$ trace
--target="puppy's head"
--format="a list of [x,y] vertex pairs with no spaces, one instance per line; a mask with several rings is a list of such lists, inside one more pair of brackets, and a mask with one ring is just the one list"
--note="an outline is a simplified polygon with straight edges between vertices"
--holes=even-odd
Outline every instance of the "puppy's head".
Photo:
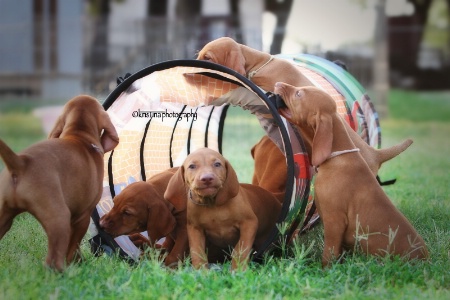
[[327,93],[320,89],[315,87],[295,87],[286,83],[276,82],[274,92],[280,95],[284,100],[286,107],[279,108],[279,113],[291,123],[297,125],[306,135],[311,135],[312,143],[312,157],[311,161],[314,166],[318,166],[329,157],[331,153],[331,149],[333,137],[332,131],[333,125],[333,117],[336,113],[336,103]]
[[72,130],[85,131],[98,136],[104,152],[108,152],[114,149],[119,144],[119,138],[114,126],[110,120],[109,116],[99,102],[93,97],[86,95],[80,95],[68,101],[64,108],[62,113],[57,120],[52,130],[49,134],[48,138],[58,138],[63,137],[65,133]]
[[147,230],[150,239],[152,243],[172,232],[176,224],[175,218],[173,216],[171,210],[171,205],[164,200],[162,195],[158,194],[151,184],[144,182],[135,182],[126,187],[121,193],[114,198],[114,206],[109,212],[100,219],[100,227],[112,236],[129,235],[135,233],[139,233]]
[[168,199],[179,197],[180,195],[185,198],[190,197],[196,202],[206,205],[221,205],[238,194],[239,190],[239,184],[236,173],[229,162],[218,152],[207,148],[203,148],[195,151],[188,155],[183,164],[169,182],[168,187],[165,193],[165,198]]
[[199,51],[198,55],[197,60],[204,60],[213,62],[227,67],[235,71],[244,76],[246,76],[245,63],[245,58],[243,54],[241,49],[241,45],[232,39],[228,37],[223,37],[212,41],[207,44]]

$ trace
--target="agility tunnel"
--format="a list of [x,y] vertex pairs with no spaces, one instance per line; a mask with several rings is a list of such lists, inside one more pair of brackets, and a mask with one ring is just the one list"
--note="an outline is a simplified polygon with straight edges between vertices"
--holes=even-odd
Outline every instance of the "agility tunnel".
[[[282,240],[289,242],[299,234],[306,231],[319,221],[313,198],[314,178],[302,138],[295,128],[279,115],[273,101],[274,95],[265,92],[245,77],[226,67],[206,61],[190,60],[173,60],[152,65],[118,80],[118,85],[105,100],[103,105],[115,126],[120,138],[120,143],[116,149],[105,155],[105,175],[103,183],[103,195],[92,216],[92,225],[89,230],[91,248],[94,253],[99,251],[116,252],[126,258],[136,261],[142,252],[126,236],[112,237],[99,228],[99,219],[113,207],[113,198],[132,182],[144,180],[166,169],[181,165],[188,154],[198,148],[207,147],[223,153],[223,133],[227,125],[227,112],[232,105],[250,112],[258,122],[264,132],[284,154],[287,173],[286,189],[281,213],[270,237],[260,249],[254,249],[253,260],[261,259],[263,254],[274,247]],[[338,111],[356,132],[370,145],[377,148],[382,146],[378,116],[366,92],[352,75],[334,63],[313,55],[299,54],[295,55],[276,55],[297,66],[313,84],[329,93],[337,103]],[[238,148],[241,141],[235,140],[235,144]],[[281,234],[280,225],[285,229]]]

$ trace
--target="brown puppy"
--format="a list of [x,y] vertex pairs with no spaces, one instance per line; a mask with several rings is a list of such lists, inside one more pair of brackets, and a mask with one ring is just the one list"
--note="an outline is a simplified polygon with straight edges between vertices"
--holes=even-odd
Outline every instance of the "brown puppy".
[[[112,209],[100,219],[100,227],[113,236],[128,235],[137,234],[146,230],[150,240],[140,240],[149,243],[150,246],[154,246],[159,239],[166,237],[162,247],[168,254],[164,260],[165,266],[173,266],[184,259],[188,253],[189,248],[186,227],[186,199],[181,198],[181,201],[169,202],[164,199],[164,193],[167,187],[169,181],[178,168],[173,168],[152,176],[148,181],[135,182],[129,185],[118,195],[114,199],[114,205]],[[139,238],[139,235],[134,235],[130,238]]]
[[281,209],[281,205],[273,195],[260,187],[247,184],[239,184],[236,174],[229,162],[219,153],[207,148],[203,148],[189,154],[183,164],[170,181],[165,194],[166,199],[179,196],[188,197],[187,208],[187,227],[192,264],[195,268],[206,267],[208,262],[206,248],[208,243],[226,251],[230,247],[234,247],[232,254],[232,270],[240,268],[245,269],[252,249],[258,249],[267,239],[274,227]]
[[16,215],[26,211],[32,214],[42,225],[48,237],[48,253],[45,264],[61,272],[66,264],[71,263],[78,253],[80,243],[88,228],[91,214],[101,196],[104,167],[103,162],[104,153],[114,149],[119,139],[115,129],[103,107],[94,98],[85,95],[76,97],[68,102],[50,134],[48,140],[37,143],[24,150],[17,156],[5,143],[0,140],[0,154],[7,168],[0,174],[0,239],[9,230]]
[[298,68],[288,61],[283,59],[274,57],[269,54],[238,43],[229,37],[222,37],[208,43],[199,51],[197,59],[210,61],[227,67],[250,79],[253,82],[267,92],[272,91],[276,80],[290,83],[296,86],[311,86],[312,84],[300,71]]
[[284,155],[281,151],[269,137],[265,134],[258,143],[253,146],[251,150],[251,154],[254,160],[254,171],[251,184],[259,186],[272,193],[282,203],[284,199],[287,177],[287,172],[286,159]]
[[308,153],[312,159],[312,164],[319,168],[315,181],[315,200],[319,214],[323,222],[325,234],[322,262],[323,267],[329,265],[333,258],[338,258],[344,249],[354,250],[356,246],[368,254],[383,256],[389,254],[400,255],[410,259],[416,258],[423,259],[428,256],[427,248],[423,240],[410,223],[392,203],[377,182],[364,160],[347,133],[342,120],[336,111],[336,104],[328,94],[319,89],[311,87],[298,88],[281,83],[277,83],[275,89],[285,100],[287,108],[280,109],[280,113],[289,121],[299,127],[303,135],[310,145]]
[[[247,77],[260,87],[267,92],[274,92],[274,87],[276,82],[283,82],[297,87],[308,86],[312,86],[311,82],[302,74],[296,66],[286,60],[274,57],[268,54],[238,43],[232,39],[227,37],[223,37],[207,43],[198,55],[198,60],[206,60],[223,65],[230,68]],[[347,131],[356,147],[360,148],[361,154],[374,175],[376,176],[382,163],[391,159],[410,146],[410,141],[408,140],[400,144],[387,149],[379,150],[370,146],[345,122],[343,123]]]

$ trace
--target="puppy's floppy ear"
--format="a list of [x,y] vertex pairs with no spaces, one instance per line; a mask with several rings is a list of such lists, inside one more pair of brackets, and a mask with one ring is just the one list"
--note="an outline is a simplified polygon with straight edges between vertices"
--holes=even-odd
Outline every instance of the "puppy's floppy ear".
[[172,213],[174,209],[172,205],[168,202],[163,199],[159,201],[153,201],[149,204],[148,209],[147,231],[152,245],[154,245],[159,239],[168,235],[173,231],[176,225],[176,220]]
[[326,115],[318,113],[315,119],[315,133],[313,141],[312,150],[312,165],[317,167],[325,161],[331,154],[333,138],[332,130],[333,126],[332,122],[332,118],[330,115]]
[[239,192],[240,187],[238,179],[235,171],[231,165],[228,161],[229,160],[225,160],[225,165],[227,173],[222,187],[215,197],[215,204],[217,205],[221,205],[230,199],[235,197]]
[[101,138],[101,144],[103,148],[105,153],[110,151],[114,149],[118,144],[119,142],[119,138],[116,130],[110,119],[108,114],[106,112],[102,112],[101,116],[100,117],[101,127],[103,131]]
[[53,128],[49,134],[48,137],[48,139],[55,138],[59,138],[61,134],[63,131],[65,124],[65,114],[59,116]]
[[166,189],[164,195],[164,199],[172,203],[181,203],[186,202],[187,196],[187,191],[185,183],[184,172],[184,168],[185,167],[181,166],[179,168],[174,174],[169,181]]
[[[239,44],[235,43],[225,54],[224,61],[224,65],[234,70],[240,74],[244,76],[246,76],[245,63],[245,58],[242,52],[242,49]],[[226,51],[225,49],[221,51]]]

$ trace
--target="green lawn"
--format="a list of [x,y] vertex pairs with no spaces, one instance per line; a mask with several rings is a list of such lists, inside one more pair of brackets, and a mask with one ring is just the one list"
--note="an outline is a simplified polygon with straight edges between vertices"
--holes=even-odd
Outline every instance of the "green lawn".
[[[0,299],[272,299],[450,299],[450,158],[450,92],[418,93],[399,91],[392,91],[390,95],[390,119],[381,120],[383,146],[389,146],[411,136],[415,143],[404,153],[382,167],[380,174],[382,179],[397,178],[397,184],[383,188],[395,204],[409,219],[425,239],[430,251],[430,260],[426,262],[406,263],[398,259],[391,260],[370,258],[356,254],[348,256],[344,263],[333,265],[330,270],[323,271],[320,266],[320,258],[323,245],[322,230],[320,226],[299,238],[281,258],[267,257],[264,263],[251,265],[246,272],[230,273],[228,263],[223,268],[209,271],[193,271],[188,262],[175,271],[161,268],[157,260],[150,257],[133,266],[113,257],[95,257],[90,253],[87,243],[83,246],[85,262],[70,266],[64,274],[57,274],[44,268],[42,263],[46,254],[46,238],[39,224],[26,213],[18,217],[13,227],[0,242]],[[262,131],[248,113],[237,110],[230,111],[226,121],[225,138],[240,139],[233,132],[238,131],[242,136],[242,143],[224,146],[224,153],[237,167],[240,178],[251,178],[251,160],[249,149],[260,138]],[[18,111],[10,107],[7,111],[0,110],[0,137],[18,150],[35,141],[44,138],[37,120],[27,111]],[[244,157],[239,157],[238,153],[244,153]]]

